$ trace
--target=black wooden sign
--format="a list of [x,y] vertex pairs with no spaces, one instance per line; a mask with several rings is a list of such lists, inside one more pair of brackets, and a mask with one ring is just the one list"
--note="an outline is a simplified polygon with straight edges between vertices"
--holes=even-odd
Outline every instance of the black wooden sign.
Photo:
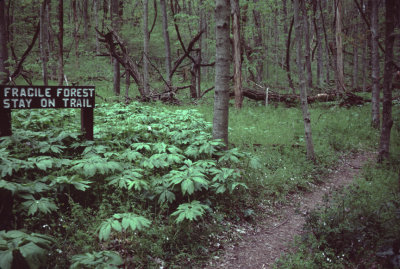
[[12,134],[11,127],[11,109],[56,108],[81,108],[81,127],[82,131],[85,135],[86,139],[93,140],[93,110],[95,106],[95,86],[75,86],[71,87],[65,86],[12,86],[0,85],[0,136],[9,136]]

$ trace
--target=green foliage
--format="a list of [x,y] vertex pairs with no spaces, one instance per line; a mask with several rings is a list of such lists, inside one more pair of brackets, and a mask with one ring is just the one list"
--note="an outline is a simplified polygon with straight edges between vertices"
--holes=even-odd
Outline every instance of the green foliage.
[[189,221],[193,221],[200,217],[204,215],[205,211],[209,209],[210,208],[206,205],[202,204],[198,201],[195,200],[190,203],[186,203],[179,205],[179,206],[176,211],[171,214],[171,216],[176,216],[176,222],[179,223],[185,220]]
[[107,219],[106,221],[102,222],[98,228],[99,236],[100,241],[104,240],[108,240],[110,236],[111,230],[112,229],[118,232],[127,231],[128,228],[133,231],[140,231],[144,229],[150,227],[151,221],[141,216],[131,213],[123,213],[121,214],[114,214],[112,218]]
[[3,269],[8,269],[12,268],[13,260],[16,257],[14,252],[18,252],[23,257],[24,261],[28,264],[30,268],[35,269],[39,268],[46,264],[47,256],[54,242],[53,238],[46,235],[35,233],[28,234],[19,230],[13,230],[9,231],[0,231],[0,267]]
[[71,263],[70,269],[85,268],[94,268],[98,269],[109,268],[118,268],[118,266],[123,265],[123,260],[116,251],[100,251],[99,252],[95,252],[75,255],[71,257]]

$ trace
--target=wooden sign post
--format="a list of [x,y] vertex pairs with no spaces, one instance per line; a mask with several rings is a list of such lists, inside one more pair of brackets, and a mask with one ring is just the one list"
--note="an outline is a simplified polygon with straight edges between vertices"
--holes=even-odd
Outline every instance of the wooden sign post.
[[93,110],[95,106],[95,86],[75,86],[71,87],[65,86],[12,86],[0,85],[0,136],[8,136],[12,135],[11,124],[11,109],[31,109],[36,108],[40,109],[55,108],[81,108],[81,129],[84,135],[87,140],[93,140]]

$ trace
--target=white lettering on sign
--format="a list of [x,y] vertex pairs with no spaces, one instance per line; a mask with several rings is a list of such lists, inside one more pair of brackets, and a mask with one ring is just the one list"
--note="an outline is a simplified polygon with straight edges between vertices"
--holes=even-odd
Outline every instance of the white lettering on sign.
[[12,108],[10,109],[19,108],[30,108],[31,106],[32,99],[4,99],[3,102],[3,107],[6,109]]
[[55,100],[54,98],[50,99],[44,98],[40,100],[41,107],[44,108],[54,108],[55,106]]
[[93,107],[91,103],[90,105],[90,99],[85,99],[67,98],[63,98],[64,105],[65,107],[78,108],[91,108]]
[[57,97],[93,97],[94,88],[57,88]]

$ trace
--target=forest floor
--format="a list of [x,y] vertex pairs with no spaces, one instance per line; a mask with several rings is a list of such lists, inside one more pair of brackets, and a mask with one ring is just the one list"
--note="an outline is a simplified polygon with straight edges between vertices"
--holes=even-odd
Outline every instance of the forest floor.
[[220,255],[214,257],[204,268],[271,268],[278,258],[289,251],[291,247],[290,244],[296,235],[301,235],[307,212],[322,205],[325,197],[330,195],[336,190],[341,188],[351,183],[354,178],[359,172],[362,166],[375,157],[375,153],[365,152],[361,152],[339,158],[337,165],[322,184],[316,185],[311,192],[290,195],[287,199],[289,202],[284,205],[276,207],[271,211],[266,208],[268,213],[264,216],[256,219],[255,224],[245,223],[239,225],[235,229],[239,239],[221,246],[221,250]]

